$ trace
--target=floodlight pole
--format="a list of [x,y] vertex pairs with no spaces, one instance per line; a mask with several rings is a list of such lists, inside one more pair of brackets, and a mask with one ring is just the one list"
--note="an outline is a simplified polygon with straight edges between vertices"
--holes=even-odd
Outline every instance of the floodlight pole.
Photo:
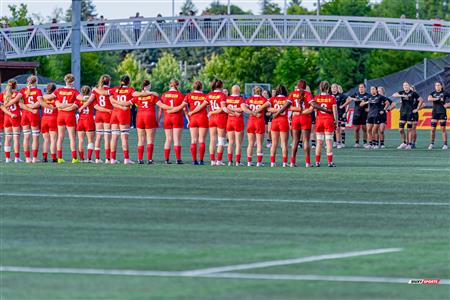
[[228,0],[227,7],[227,14],[230,15],[231,13],[231,0]]
[[71,45],[71,71],[75,78],[76,78],[75,83],[75,87],[80,90],[81,72],[81,66],[80,68],[81,61],[80,57],[81,37],[80,33],[81,21],[81,1],[76,0],[72,0],[72,22]]
[[320,0],[317,0],[317,14],[319,17],[321,8],[321,4]]
[[172,17],[175,17],[175,0],[172,0]]

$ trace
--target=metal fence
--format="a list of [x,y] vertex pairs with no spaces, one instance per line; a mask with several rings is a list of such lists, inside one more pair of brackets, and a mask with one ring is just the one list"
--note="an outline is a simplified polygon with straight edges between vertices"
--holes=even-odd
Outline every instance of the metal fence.
[[[180,18],[148,18],[82,22],[81,33],[81,52],[149,48],[191,47],[199,46],[299,46],[372,48],[442,52],[450,53],[450,22],[421,20],[331,16],[292,16],[274,15],[270,16],[238,15],[228,15],[224,16],[205,16]],[[0,29],[0,44],[7,58],[12,58],[65,53],[70,52],[71,42],[71,24],[61,23]]]

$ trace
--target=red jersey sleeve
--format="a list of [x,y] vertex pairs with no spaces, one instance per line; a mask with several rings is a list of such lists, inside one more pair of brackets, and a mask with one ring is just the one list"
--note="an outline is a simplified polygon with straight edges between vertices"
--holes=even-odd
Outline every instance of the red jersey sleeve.
[[311,93],[307,92],[305,92],[305,100],[308,104],[309,103],[315,100],[315,99],[312,95]]

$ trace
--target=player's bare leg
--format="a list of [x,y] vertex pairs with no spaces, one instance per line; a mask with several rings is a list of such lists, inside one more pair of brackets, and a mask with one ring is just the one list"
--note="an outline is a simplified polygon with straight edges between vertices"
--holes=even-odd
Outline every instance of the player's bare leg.
[[77,163],[79,162],[77,158],[76,149],[76,128],[73,126],[69,126],[71,127],[67,127],[68,135],[69,137],[70,147],[72,154],[72,163]]
[[174,128],[173,131],[173,138],[174,146],[176,157],[176,163],[179,164],[183,164],[181,157],[181,144],[183,128]]
[[43,158],[43,162],[47,162],[47,156],[46,158],[49,148],[50,140],[50,136],[49,132],[42,134],[43,140],[42,148]]
[[244,131],[240,131],[242,132],[235,132],[235,141],[236,145],[235,149],[236,161],[236,166],[240,166],[241,164],[241,158],[242,146],[242,142],[244,138]]
[[165,160],[166,164],[170,164],[170,149],[172,144],[173,138],[173,129],[165,129],[165,137],[164,152]]
[[411,144],[411,148],[414,149],[416,148],[415,144],[417,139],[417,122],[414,121],[412,124],[412,138],[410,142]]
[[333,132],[325,132],[326,151],[328,164],[328,167],[335,167],[335,165],[333,162],[333,152],[332,154],[333,146]]
[[325,138],[323,133],[318,133],[317,136],[317,146],[315,150],[316,164],[315,162],[316,167],[320,167],[321,154],[324,141],[324,137]]
[[216,151],[217,137],[218,139],[217,133],[217,127],[211,127],[210,129],[209,127],[210,137],[209,151],[210,155],[211,165],[214,166],[216,165],[216,157],[215,155]]
[[200,161],[199,163],[200,165],[204,165],[204,159],[205,149],[206,137],[209,131],[209,129],[207,128],[199,128],[199,157]]
[[[104,128],[103,123],[97,123],[95,124],[96,128],[95,142],[94,146],[96,159],[95,162],[97,163],[101,163],[100,156],[101,145],[102,137],[103,139],[105,134],[104,132]],[[104,143],[105,147],[107,145],[105,139]]]
[[306,130],[302,130],[303,145],[303,149],[305,157],[305,166],[308,167],[313,166],[311,165],[310,156],[310,152],[311,148],[310,143],[309,137],[310,139],[310,130],[304,129]]
[[272,142],[270,149],[270,157],[271,167],[275,167],[276,166],[275,162],[276,156],[276,152],[280,138],[280,132],[279,132],[273,131],[275,132],[271,132]]
[[263,158],[263,148],[264,138],[264,134],[256,134],[257,152],[257,167],[262,166],[263,166],[262,160]]
[[360,138],[360,130],[361,126],[359,125],[354,125],[354,137],[355,143],[354,147],[356,148],[360,148],[359,140]]
[[11,151],[12,137],[13,132],[12,131],[12,127],[5,127],[4,130],[5,135],[4,146],[5,163],[10,163],[11,161]]
[[383,123],[379,125],[379,138],[380,148],[384,148],[385,147],[384,143],[385,135],[385,131],[386,125]]
[[364,144],[367,144],[368,138],[368,136],[367,125],[362,125],[361,128],[362,126],[363,136],[363,140]]
[[144,147],[146,140],[146,134],[145,129],[137,128],[138,141],[137,145],[138,155],[138,164],[144,164],[143,159]]
[[145,129],[146,134],[147,150],[147,163],[149,164],[153,164],[153,157],[154,143],[154,139],[156,131],[156,128],[153,128],[149,129]]
[[90,132],[86,132],[86,134],[88,142],[87,149],[88,149],[87,154],[87,158],[88,162],[93,162],[92,159],[92,154],[94,150],[95,132],[93,131],[88,131]]
[[83,162],[85,157],[84,156],[84,142],[85,132],[83,131],[79,131],[77,132],[78,136],[78,149],[79,155],[81,162]]
[[249,133],[247,134],[248,138],[247,155],[247,166],[253,166],[252,160],[253,150],[256,138],[255,134]]
[[20,130],[21,130],[20,126],[16,127],[12,127],[13,139],[14,146],[14,150],[15,162],[22,162],[22,160],[20,158]]
[[287,167],[288,151],[288,147],[289,133],[287,132],[280,132],[280,138],[282,153],[282,160],[283,164],[282,165],[283,167]]
[[23,142],[23,147],[25,158],[25,162],[27,163],[31,163],[30,150],[30,144],[31,130],[30,126],[27,125],[22,127],[24,139]]
[[406,138],[405,128],[406,122],[404,121],[400,121],[399,124],[399,131],[402,142],[399,147],[396,148],[399,149],[405,149],[408,145],[407,136]]
[[111,127],[111,134],[112,132],[111,139],[110,147],[111,155],[111,164],[117,164],[118,162],[116,159],[116,155],[117,145],[120,133],[120,128],[118,124],[112,124]]
[[227,151],[228,157],[228,166],[232,166],[233,162],[233,148],[235,145],[235,132],[233,131],[234,132],[229,132],[227,133],[228,141]]
[[121,141],[124,159],[124,164],[134,164],[134,163],[129,157],[129,147],[128,142],[130,127],[129,125],[119,125],[120,131]]
[[[290,130],[292,131],[292,135],[291,154],[291,162],[290,166],[293,167],[297,166],[296,165],[296,159],[298,147],[298,145],[300,137],[300,130]],[[308,147],[309,145],[309,132],[308,134]],[[307,145],[303,145],[304,148]]]
[[63,163],[65,162],[62,156],[62,147],[65,135],[66,127],[64,126],[58,126],[58,132],[57,145],[58,159],[58,163]]
[[222,160],[223,160],[223,157],[224,147],[226,143],[226,131],[225,129],[217,128],[218,141],[217,152],[217,158],[216,165],[222,166],[225,165]]
[[39,148],[39,142],[40,132],[40,128],[37,126],[33,126],[31,127],[32,133],[32,162],[35,163],[39,162],[37,157]]
[[57,145],[58,133],[55,131],[50,131],[50,152],[53,159],[53,162],[57,162],[56,157],[57,149]]
[[365,140],[370,142],[370,144],[364,144],[364,148],[369,149],[371,149],[373,145],[372,144],[373,137],[372,136],[373,124],[367,124],[366,129],[366,136]]
[[379,131],[379,124],[373,124],[372,133],[372,138],[371,140],[373,145],[372,145],[374,149],[379,149],[378,141],[379,139],[378,133]]

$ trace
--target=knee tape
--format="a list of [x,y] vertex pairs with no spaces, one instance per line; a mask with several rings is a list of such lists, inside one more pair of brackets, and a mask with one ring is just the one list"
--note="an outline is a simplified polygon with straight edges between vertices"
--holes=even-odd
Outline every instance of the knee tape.
[[120,130],[118,129],[115,129],[111,130],[112,135],[120,135]]
[[95,131],[97,132],[96,133],[101,135],[104,134],[104,130],[103,129],[99,129]]
[[93,150],[94,148],[94,143],[88,143],[87,149]]
[[226,138],[219,137],[218,140],[218,146],[224,146],[226,143]]
[[328,140],[333,140],[334,136],[333,134],[325,134],[325,139]]
[[[317,140],[324,141],[325,139],[325,135],[321,133],[316,133]],[[331,135],[331,138],[333,138],[333,135]]]
[[129,135],[130,130],[128,129],[122,129],[124,130],[120,130],[120,133],[125,135]]
[[32,130],[32,135],[35,136],[39,136],[40,134],[40,130]]
[[31,134],[31,130],[23,130],[23,135],[30,135]]

